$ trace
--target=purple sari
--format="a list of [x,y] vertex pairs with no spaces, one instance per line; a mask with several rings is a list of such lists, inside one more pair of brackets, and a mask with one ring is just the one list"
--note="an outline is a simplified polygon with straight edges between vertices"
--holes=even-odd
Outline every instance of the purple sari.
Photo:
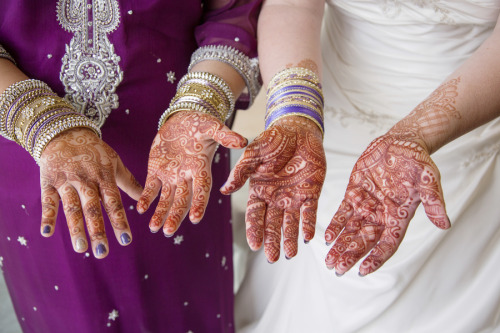
[[[105,221],[109,242],[109,256],[102,260],[95,259],[91,252],[80,254],[74,253],[61,204],[54,236],[44,239],[39,232],[41,216],[39,169],[32,158],[17,144],[0,137],[0,263],[22,330],[30,332],[233,332],[233,285],[230,199],[218,192],[229,172],[228,151],[222,148],[217,151],[213,166],[213,188],[205,217],[197,226],[185,220],[173,238],[149,232],[148,223],[154,209],[141,216],[135,210],[135,202],[126,195],[122,196],[134,238],[131,246],[123,247],[112,237],[113,231],[106,216]],[[261,0],[220,1],[212,5],[196,0],[144,0],[140,1],[126,0],[59,0],[1,0],[0,5],[0,42],[16,60],[18,67],[31,77],[45,81],[61,96],[67,95],[80,110],[102,124],[103,140],[116,150],[125,164],[143,185],[145,181],[149,149],[156,132],[158,119],[174,94],[178,80],[186,73],[192,51],[203,45],[230,45],[252,57],[256,55],[255,27]],[[92,104],[81,102],[84,94],[92,94],[96,102]]]

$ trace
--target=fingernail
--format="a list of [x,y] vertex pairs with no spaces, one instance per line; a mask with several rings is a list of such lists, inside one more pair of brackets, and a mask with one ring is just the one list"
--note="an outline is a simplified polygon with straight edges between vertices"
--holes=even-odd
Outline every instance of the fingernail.
[[336,271],[335,273],[337,277],[341,277],[345,274],[343,273],[339,273]]
[[164,236],[168,238],[170,238],[174,235],[172,234],[168,234],[164,233]]
[[328,271],[329,270],[333,270],[334,268],[334,266],[327,266]]
[[123,233],[122,233],[120,237],[121,239],[122,244],[125,245],[129,244],[131,242],[131,238],[129,234],[125,232]]
[[100,243],[96,248],[96,254],[97,256],[101,256],[105,254],[107,251],[106,246],[102,243]]
[[49,234],[51,231],[51,226],[49,225],[45,225],[42,232],[44,233],[42,234]]
[[331,245],[331,242],[325,242],[326,245],[329,246]]
[[150,229],[150,232],[155,234],[156,233],[160,230],[156,230]]
[[311,241],[309,240],[304,239],[304,243],[307,244]]
[[289,256],[285,255],[285,259],[288,260],[292,259],[290,258],[292,257],[287,257]]
[[85,240],[81,238],[78,238],[75,243],[75,247],[77,251],[81,251],[85,250],[87,245]]
[[269,264],[274,264],[274,262],[273,262],[268,259],[267,260]]
[[360,277],[364,277],[367,275],[365,275],[360,272],[358,272],[358,276]]

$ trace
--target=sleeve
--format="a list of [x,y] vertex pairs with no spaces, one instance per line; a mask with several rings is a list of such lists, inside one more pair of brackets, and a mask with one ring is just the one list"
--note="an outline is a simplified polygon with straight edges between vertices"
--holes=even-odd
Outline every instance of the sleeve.
[[257,21],[263,0],[213,0],[204,2],[204,13],[201,23],[195,30],[195,35],[199,48],[193,55],[192,64],[205,59],[220,60],[233,66],[243,77],[247,86],[247,91],[241,95],[237,103],[237,108],[242,109],[247,108],[253,101],[261,86],[261,82],[257,59]]

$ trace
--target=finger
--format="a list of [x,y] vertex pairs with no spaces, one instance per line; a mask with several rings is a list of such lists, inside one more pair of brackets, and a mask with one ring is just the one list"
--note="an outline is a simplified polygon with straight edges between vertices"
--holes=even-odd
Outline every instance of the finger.
[[143,190],[142,186],[140,185],[130,171],[124,165],[120,158],[118,158],[118,161],[116,173],[116,182],[117,186],[121,189],[130,197],[135,200],[139,200],[140,197]]
[[359,275],[364,276],[374,272],[380,268],[396,251],[401,243],[406,232],[409,220],[404,223],[399,224],[389,228],[385,228],[381,234],[380,240],[367,257],[362,263],[360,267]]
[[248,144],[248,140],[236,132],[235,132],[230,129],[225,125],[224,125],[212,134],[212,138],[217,142],[223,146],[227,148],[242,149]]
[[114,230],[115,236],[119,243],[124,246],[130,244],[132,240],[132,234],[127,219],[118,188],[115,184],[107,183],[100,183],[100,192],[103,204],[104,207]]
[[304,242],[307,243],[313,239],[315,234],[315,230],[317,214],[318,200],[309,200],[303,203],[301,208],[302,224],[302,228],[303,232]]
[[249,194],[249,198],[247,202],[247,208],[245,216],[246,234],[247,242],[252,251],[256,251],[261,248],[264,240],[264,223],[266,212],[266,205],[265,201],[261,200],[256,193],[254,188],[250,188]]
[[229,176],[225,183],[220,190],[222,194],[230,194],[240,189],[245,183],[250,176],[254,173],[256,169],[261,163],[261,158],[258,153],[258,149],[254,142],[248,147],[239,159],[235,166],[231,171]]
[[349,270],[375,246],[381,237],[384,229],[384,225],[371,224],[367,225],[365,224],[353,235],[350,243],[346,251],[339,257],[335,266],[336,275],[342,275]]
[[104,222],[102,214],[99,193],[96,185],[82,185],[79,191],[80,199],[82,203],[83,211],[90,240],[94,255],[96,258],[101,259],[108,255],[108,241],[105,232]]
[[325,240],[328,246],[335,240],[343,229],[346,224],[353,215],[354,211],[353,208],[345,198],[341,204],[339,208],[332,219],[325,233]]
[[281,227],[284,215],[283,210],[275,207],[268,207],[266,213],[265,224],[264,245],[264,249],[268,262],[272,263],[276,262],[279,258],[280,254],[281,236]]
[[356,244],[351,244],[355,238],[356,233],[361,229],[362,221],[362,217],[356,216],[350,219],[346,224],[344,228],[329,251],[325,260],[326,265],[330,269],[336,269],[336,275],[342,275],[339,271],[340,267],[337,269],[340,257],[349,250],[351,245],[355,245]]
[[136,205],[138,213],[142,214],[148,210],[151,204],[155,199],[160,191],[162,184],[160,180],[156,176],[152,176],[152,175],[148,173],[144,189]]
[[300,220],[300,214],[299,210],[295,209],[285,210],[283,217],[283,238],[284,240],[283,245],[285,253],[285,258],[290,259],[292,258],[297,254],[298,248],[299,224]]
[[173,187],[169,184],[165,184],[162,188],[160,198],[156,208],[155,212],[152,217],[149,224],[150,231],[154,233],[158,232],[164,224],[169,210],[172,204],[174,196],[174,192]]
[[55,227],[60,198],[58,194],[56,189],[52,186],[42,181],[41,192],[42,217],[41,224],[41,232],[42,236],[47,237],[51,236],[55,229]]
[[206,206],[207,206],[210,194],[212,184],[212,180],[210,168],[206,169],[208,170],[203,170],[201,174],[193,178],[193,193],[191,207],[189,216],[192,223],[196,223],[200,222],[204,215]]
[[163,231],[165,236],[170,237],[177,231],[182,221],[186,216],[188,212],[189,208],[189,204],[192,198],[191,188],[191,184],[189,184],[182,178],[177,185],[177,187],[175,191],[173,203],[169,211],[168,216],[163,227]]
[[419,187],[420,199],[427,215],[431,222],[439,228],[443,229],[447,229],[451,227],[451,224],[446,212],[445,203],[440,181],[439,171],[428,166],[426,166],[421,176]]
[[87,251],[88,245],[85,231],[82,207],[79,196],[74,187],[66,183],[59,188],[59,195],[61,199],[68,228],[73,246],[75,252],[82,253]]

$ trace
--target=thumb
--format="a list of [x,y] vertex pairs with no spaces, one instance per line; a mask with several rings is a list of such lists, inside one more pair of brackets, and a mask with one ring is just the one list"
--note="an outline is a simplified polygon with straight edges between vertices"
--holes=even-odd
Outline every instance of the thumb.
[[446,212],[444,197],[441,186],[439,171],[435,168],[429,167],[425,167],[421,177],[420,191],[419,192],[421,201],[425,210],[427,216],[431,222],[441,229],[447,229],[451,227],[451,224]]
[[129,170],[124,165],[120,158],[118,158],[116,177],[116,182],[118,187],[125,192],[128,196],[137,201],[140,197],[143,190],[142,186],[138,182]]
[[248,140],[236,132],[231,130],[225,125],[224,125],[216,131],[215,131],[212,137],[218,143],[227,148],[240,149],[244,148],[248,144]]
[[235,166],[231,171],[229,176],[225,183],[220,190],[222,194],[230,194],[240,189],[245,183],[250,176],[255,172],[256,168],[260,165],[261,161],[260,157],[255,155],[254,150],[254,146],[250,145],[245,151],[238,161]]

